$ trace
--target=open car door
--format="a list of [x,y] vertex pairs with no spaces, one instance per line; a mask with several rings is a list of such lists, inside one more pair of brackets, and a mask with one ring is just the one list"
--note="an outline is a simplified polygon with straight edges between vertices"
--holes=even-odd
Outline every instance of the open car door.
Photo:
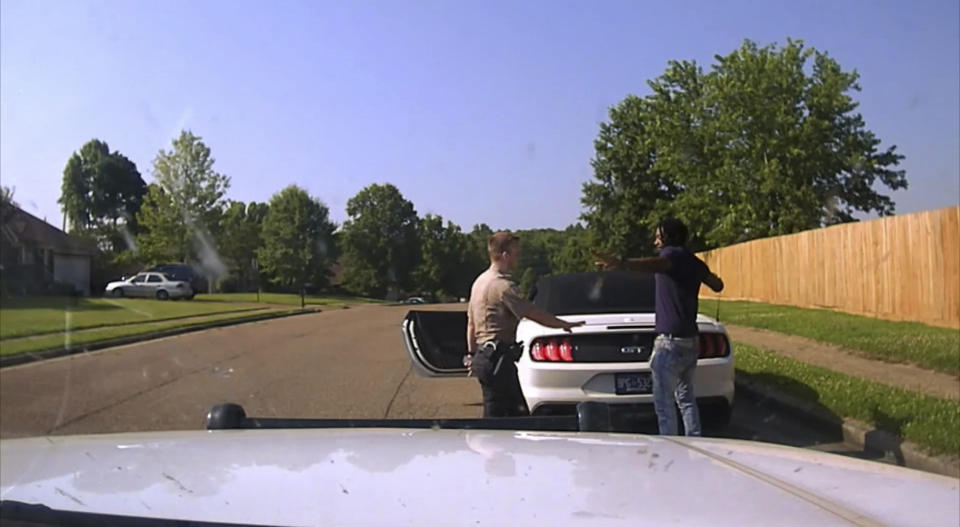
[[414,367],[419,374],[430,377],[465,377],[469,371],[463,365],[463,357],[466,352],[466,332],[467,316],[465,311],[424,311],[414,310],[408,312],[402,324],[403,341]]

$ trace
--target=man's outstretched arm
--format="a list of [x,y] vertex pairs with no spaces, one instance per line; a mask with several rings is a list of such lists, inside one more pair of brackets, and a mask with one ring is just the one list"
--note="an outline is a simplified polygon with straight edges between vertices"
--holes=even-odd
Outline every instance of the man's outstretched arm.
[[533,305],[523,316],[543,326],[556,329],[561,329],[569,333],[572,328],[584,325],[586,321],[568,322],[563,320]]
[[613,270],[620,269],[645,273],[658,273],[667,272],[671,269],[672,265],[669,259],[662,257],[650,257],[646,258],[625,259],[607,258],[602,258],[596,262],[596,266],[605,270]]
[[713,291],[718,293],[722,291],[724,287],[724,284],[722,280],[719,276],[712,272],[711,272],[703,279],[703,283],[710,287]]

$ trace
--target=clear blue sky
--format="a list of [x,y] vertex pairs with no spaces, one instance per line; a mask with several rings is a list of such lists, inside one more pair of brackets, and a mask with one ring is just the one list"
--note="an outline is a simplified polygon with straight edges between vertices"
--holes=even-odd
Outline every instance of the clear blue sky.
[[562,227],[578,219],[581,184],[591,176],[592,142],[608,108],[630,93],[647,94],[646,80],[661,74],[669,59],[694,59],[708,64],[715,53],[729,53],[746,37],[764,44],[798,37],[862,74],[861,110],[869,128],[904,154],[910,189],[893,193],[900,214],[960,203],[960,11],[957,0],[780,2],[757,1],[653,2],[568,1],[250,2],[126,0],[115,2],[4,0],[0,9],[0,178],[25,208],[59,225],[58,198],[63,167],[71,153],[91,138],[101,138],[133,160],[149,183],[153,158],[184,127],[201,136],[213,150],[217,170],[232,177],[231,199],[264,201],[287,184],[297,183],[327,203],[336,221],[344,220],[346,200],[372,182],[394,182],[420,213],[438,213],[468,229],[478,221],[505,228]]

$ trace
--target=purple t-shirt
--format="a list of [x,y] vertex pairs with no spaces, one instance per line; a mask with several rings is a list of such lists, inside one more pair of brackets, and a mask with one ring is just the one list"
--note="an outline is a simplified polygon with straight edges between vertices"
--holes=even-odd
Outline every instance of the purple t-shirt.
[[707,265],[695,255],[682,247],[668,246],[661,249],[660,256],[671,261],[671,270],[665,273],[655,273],[656,292],[655,297],[655,329],[657,333],[683,337],[695,337],[698,333],[696,319],[698,311],[698,296],[700,285],[709,272]]

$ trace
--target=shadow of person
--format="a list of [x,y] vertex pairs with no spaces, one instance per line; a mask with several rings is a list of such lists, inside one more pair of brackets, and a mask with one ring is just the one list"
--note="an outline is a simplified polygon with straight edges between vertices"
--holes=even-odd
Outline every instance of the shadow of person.
[[[820,394],[815,387],[793,378],[773,373],[763,372],[746,374],[738,373],[738,388],[731,421],[726,427],[716,432],[715,436],[784,444],[799,447],[806,447],[829,443],[842,443],[844,439],[842,418],[820,402]],[[741,385],[748,389],[738,389]]]
[[875,406],[871,410],[871,420],[874,424],[874,429],[866,433],[864,439],[864,454],[870,451],[882,453],[884,457],[891,454],[898,465],[905,466],[905,461],[901,446],[904,426],[910,422],[909,418],[891,416]]

